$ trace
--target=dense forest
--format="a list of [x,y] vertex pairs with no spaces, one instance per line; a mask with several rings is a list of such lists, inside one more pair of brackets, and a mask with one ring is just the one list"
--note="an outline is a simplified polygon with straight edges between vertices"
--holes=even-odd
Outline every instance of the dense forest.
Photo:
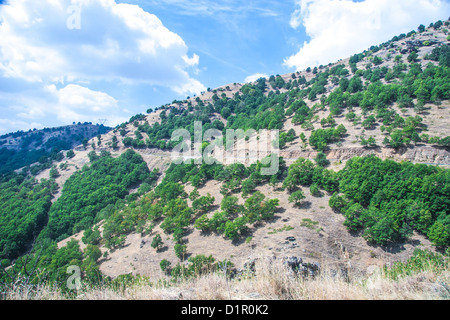
[[403,241],[412,235],[413,230],[425,235],[437,246],[450,247],[450,170],[437,167],[407,162],[398,163],[391,160],[382,160],[374,156],[368,157],[355,157],[347,161],[345,168],[337,172],[323,168],[309,160],[301,158],[289,167],[288,175],[282,184],[289,192],[293,193],[303,186],[315,187],[333,194],[329,201],[330,207],[346,216],[345,226],[352,232],[356,232],[364,237],[369,242],[379,245],[384,245],[398,241]]
[[0,216],[0,258],[6,258],[11,259],[15,258],[26,250],[32,241],[46,225],[48,211],[51,205],[52,194],[56,191],[57,185],[51,180],[43,181],[39,183],[33,178],[26,178],[22,175],[14,174],[7,179],[3,178],[0,182],[0,209],[2,213]]

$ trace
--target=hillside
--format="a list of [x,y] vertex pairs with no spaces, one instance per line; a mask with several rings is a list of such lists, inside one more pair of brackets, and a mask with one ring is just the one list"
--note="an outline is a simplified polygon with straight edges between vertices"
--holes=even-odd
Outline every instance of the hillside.
[[[51,159],[53,164],[35,174],[22,170],[2,178],[2,221],[0,250],[3,266],[12,265],[0,275],[7,282],[10,275],[25,267],[36,272],[33,276],[62,283],[67,278],[66,270],[69,265],[79,266],[86,281],[97,279],[128,279],[128,275],[148,277],[152,281],[170,276],[175,279],[196,273],[195,265],[206,268],[220,261],[230,261],[236,275],[253,263],[269,257],[278,261],[300,256],[307,270],[317,271],[314,266],[334,274],[371,275],[382,267],[408,261],[418,249],[445,254],[450,244],[450,127],[447,122],[450,111],[450,48],[446,21],[438,27],[430,27],[422,32],[411,32],[332,64],[289,74],[276,75],[247,84],[229,84],[180,101],[176,101],[139,115],[101,135],[89,129],[89,141],[72,147],[74,154]],[[212,128],[225,135],[227,129],[255,130],[253,135],[233,141],[232,151],[234,158],[215,164],[196,163],[172,164],[172,150],[179,143],[170,139],[175,129],[184,128],[193,137],[198,131],[194,121],[202,122],[201,134]],[[212,146],[209,156],[223,160],[222,138],[202,139],[195,149]],[[19,138],[12,135],[2,136],[4,146],[15,150],[32,138],[30,133]],[[275,152],[279,165],[274,175],[260,175],[260,169],[268,167],[262,161]],[[279,149],[273,148],[273,140],[266,135],[271,130],[279,130]],[[30,141],[26,144],[36,148],[38,143]],[[47,135],[38,145],[52,139]]]
[[[24,167],[30,168],[38,163],[42,164],[47,163],[47,166],[41,166],[43,168],[50,166],[52,160],[61,161],[61,155],[57,155],[62,151],[67,151],[87,141],[92,138],[105,133],[112,129],[101,125],[92,125],[91,123],[75,124],[71,125],[52,128],[46,128],[39,130],[30,130],[26,132],[20,131],[0,136],[0,174],[4,174]],[[39,166],[35,166],[33,173],[35,176],[41,169]]]

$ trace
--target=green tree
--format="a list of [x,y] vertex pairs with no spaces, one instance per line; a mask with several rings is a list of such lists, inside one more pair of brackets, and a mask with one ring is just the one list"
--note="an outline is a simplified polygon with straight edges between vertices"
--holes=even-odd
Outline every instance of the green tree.
[[315,183],[310,186],[310,193],[314,196],[320,196],[321,194],[319,186],[317,183]]
[[[441,221],[438,220],[432,225],[427,234],[427,235],[432,243],[436,246],[448,247],[450,244],[450,223],[445,223]],[[448,217],[447,215],[447,220],[450,220]]]
[[197,189],[198,188],[194,188],[192,192],[189,195],[189,199],[192,201],[196,200],[200,195]]
[[187,252],[187,247],[186,245],[177,243],[176,245],[175,243],[174,250],[176,255],[180,260],[184,260],[184,258]]
[[151,247],[159,251],[159,249],[163,246],[163,242],[161,237],[160,234],[156,234],[153,238],[151,245]]
[[413,63],[417,61],[418,60],[418,56],[417,52],[413,51],[408,55],[407,60],[409,61],[407,62]]
[[305,193],[301,190],[296,190],[298,191],[294,191],[289,197],[288,200],[290,203],[294,203],[294,205],[299,207],[301,204],[302,200],[303,200],[307,197],[303,194]]
[[207,196],[203,196],[198,198],[192,202],[192,206],[194,210],[195,213],[199,214],[203,214],[209,211],[214,203],[215,199],[215,198],[208,193]]
[[53,166],[50,171],[49,173],[49,177],[52,179],[54,179],[60,176],[59,172],[56,167],[57,166]]
[[221,210],[231,216],[239,214],[243,209],[241,205],[238,204],[238,198],[235,196],[224,196],[221,203]]
[[202,231],[203,232],[209,232],[211,229],[211,225],[210,220],[207,215],[206,213],[195,220],[194,227],[197,229]]
[[171,263],[171,262],[165,259],[163,259],[162,261],[161,259],[160,266],[161,270],[166,274],[170,274],[171,268],[170,269]]
[[318,152],[317,156],[313,159],[316,161],[317,165],[324,167],[328,166],[330,162],[329,161],[326,156],[326,154],[322,152]]

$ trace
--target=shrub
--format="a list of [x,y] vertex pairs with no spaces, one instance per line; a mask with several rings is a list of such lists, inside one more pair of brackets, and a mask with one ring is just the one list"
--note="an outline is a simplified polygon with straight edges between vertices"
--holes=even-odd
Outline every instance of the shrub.
[[302,200],[306,198],[303,191],[302,190],[298,190],[294,192],[289,196],[288,200],[290,203],[294,203],[295,206],[300,206]]
[[157,251],[162,247],[163,243],[162,239],[160,235],[161,234],[156,234],[153,239],[151,245],[151,247],[157,250]]

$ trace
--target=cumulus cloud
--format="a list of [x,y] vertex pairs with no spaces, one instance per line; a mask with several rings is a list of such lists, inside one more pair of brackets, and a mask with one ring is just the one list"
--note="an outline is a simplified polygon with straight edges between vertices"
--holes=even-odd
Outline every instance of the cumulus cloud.
[[427,25],[440,19],[447,19],[450,8],[449,2],[444,0],[418,0],[413,3],[409,0],[368,0],[357,2],[349,0],[297,0],[296,4],[297,8],[291,15],[290,26],[295,29],[303,25],[310,40],[304,42],[300,50],[295,54],[285,59],[285,65],[299,70],[320,65],[324,65],[363,51],[372,45],[376,45],[389,40],[396,35],[414,30],[418,27],[417,20]]
[[185,69],[199,63],[198,55],[189,56],[187,46],[180,36],[166,28],[156,16],[145,11],[137,5],[119,4],[112,0],[44,0],[40,1],[26,0],[11,0],[8,5],[0,6],[0,54],[0,71],[4,77],[20,78],[33,82],[37,82],[98,81],[121,80],[128,83],[145,83],[176,88],[184,87],[188,90],[199,90],[198,81],[191,78]]
[[115,112],[118,108],[118,104],[116,99],[103,92],[95,91],[85,87],[73,84],[70,84],[58,90],[55,85],[50,85],[46,87],[47,91],[56,99],[56,103],[53,109],[59,119],[65,122],[70,121],[81,121],[87,117],[82,114],[86,112],[97,114],[96,113],[100,114]]
[[[56,119],[61,123],[71,123],[74,121],[88,122],[95,121],[99,118],[105,118],[106,114],[108,119],[119,119],[124,121],[127,119],[119,117],[120,110],[117,100],[104,92],[91,90],[89,88],[74,84],[70,84],[58,88],[55,84],[45,85],[43,92],[29,92],[30,96],[25,95],[15,98],[15,105],[9,108],[22,120],[10,119],[9,124],[22,125],[26,119],[31,121],[48,117]],[[110,121],[109,125],[113,124],[116,125],[121,122]]]
[[26,131],[30,129],[41,129],[45,126],[40,123],[35,122],[27,123],[29,122],[0,118],[0,134],[4,134],[9,132],[16,131],[16,128],[20,127],[22,131]]
[[253,82],[259,79],[260,78],[268,78],[270,77],[266,74],[260,73],[257,73],[250,75],[245,78],[244,82],[247,83]]
[[0,123],[0,131],[21,129],[41,123],[51,123],[47,126],[66,124],[73,121],[94,122],[99,118],[108,118],[108,125],[116,125],[127,120],[123,111],[125,107],[141,113],[142,90],[156,88],[182,95],[194,95],[206,90],[205,86],[195,78],[199,71],[200,56],[190,52],[184,40],[177,34],[165,27],[159,18],[136,5],[117,3],[113,0],[10,0],[5,4],[0,5],[0,110],[4,119]]

